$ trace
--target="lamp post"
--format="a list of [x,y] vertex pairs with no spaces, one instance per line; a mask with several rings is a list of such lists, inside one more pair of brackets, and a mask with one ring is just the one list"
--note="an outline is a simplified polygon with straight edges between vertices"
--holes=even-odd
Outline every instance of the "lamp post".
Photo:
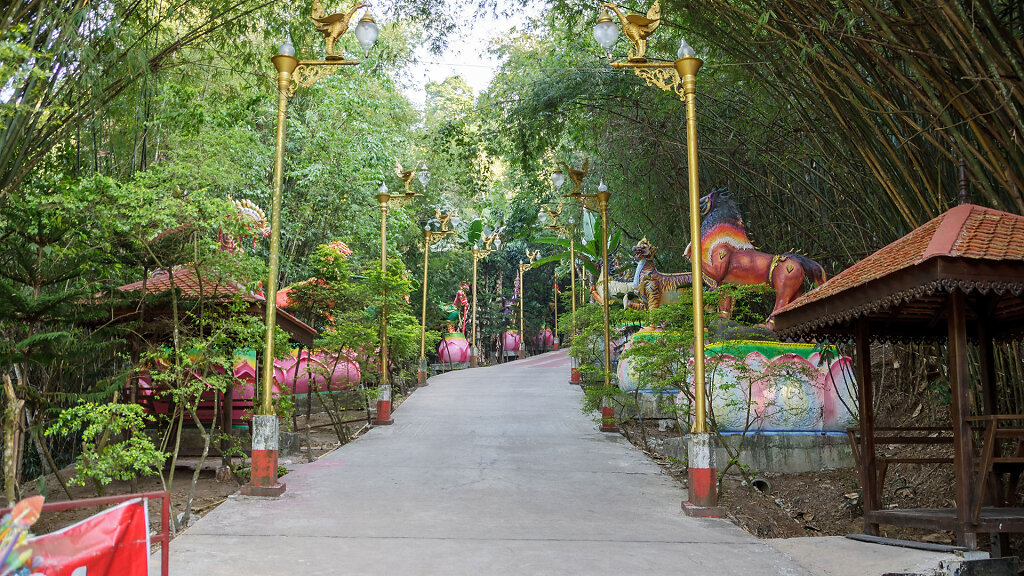
[[646,35],[639,42],[630,37],[635,52],[625,61],[613,61],[611,53],[618,39],[618,28],[603,7],[602,13],[593,30],[594,37],[608,55],[611,67],[631,69],[650,86],[675,93],[685,102],[687,125],[687,153],[690,223],[693,285],[694,361],[694,421],[689,438],[688,452],[690,489],[688,502],[682,504],[688,514],[719,517],[725,514],[717,508],[717,478],[713,435],[709,431],[707,418],[704,340],[702,252],[700,230],[700,204],[695,97],[696,89],[696,76],[703,63],[685,39],[681,39],[676,61],[670,62],[652,62],[645,59]]
[[[574,220],[570,217],[568,226],[561,226],[558,221],[561,214],[561,206],[544,206],[539,214],[541,225],[552,231],[559,236],[570,240],[570,272],[571,294],[571,311],[573,316],[571,336],[575,336],[576,328],[576,321],[575,316],[576,308],[575,245],[573,230]],[[564,181],[564,177],[559,169],[551,177],[556,189],[560,188]],[[556,339],[557,337],[557,293],[556,295]]]
[[[277,470],[279,434],[277,417],[273,405],[272,394],[274,367],[274,333],[276,325],[276,300],[280,267],[280,223],[282,200],[283,170],[288,98],[293,95],[298,86],[310,86],[337,70],[338,66],[359,64],[359,62],[338,57],[323,61],[300,61],[295,56],[295,49],[289,36],[271,60],[277,72],[278,105],[271,221],[270,249],[268,265],[269,272],[265,288],[266,323],[264,353],[261,378],[260,403],[252,422],[252,463],[250,483],[240,489],[244,495],[278,497],[285,491],[285,484],[278,481]],[[368,10],[356,27],[356,34],[362,47],[368,52],[378,37],[377,26]]]
[[569,176],[574,185],[573,192],[567,193],[565,197],[574,198],[590,210],[596,209],[601,214],[602,230],[601,244],[602,248],[602,268],[605,278],[603,285],[602,296],[604,347],[604,387],[610,387],[611,383],[610,375],[611,367],[610,319],[608,286],[610,278],[607,250],[607,210],[610,193],[602,180],[596,193],[582,193],[582,180],[586,175],[589,162],[585,162],[581,170],[569,169]]
[[534,260],[539,256],[539,250],[532,252],[526,249],[525,254],[527,258],[526,262],[520,260],[518,271],[519,275],[520,297],[520,342],[518,358],[522,359],[527,356],[526,347],[527,340],[525,335],[524,316],[525,292],[525,286],[523,280],[523,276],[525,271],[530,269]]
[[[570,342],[576,333],[576,291],[575,262],[575,242],[573,230],[575,222],[571,217],[567,226],[560,225],[558,221],[561,214],[561,206],[544,206],[539,215],[541,225],[550,230],[560,237],[570,239],[570,284],[572,323],[572,329],[570,333]],[[583,381],[574,357],[571,358],[571,373],[570,384],[579,384]],[[558,349],[558,300],[557,275],[555,281],[555,327],[556,349]],[[550,177],[557,191],[564,182],[564,176],[560,170],[556,170]]]
[[477,307],[477,274],[478,262],[494,251],[491,247],[492,243],[496,249],[500,249],[501,243],[501,229],[484,235],[484,248],[473,247],[472,297],[472,326],[471,345],[470,368],[478,367],[478,356],[477,323],[476,315]]
[[[382,182],[376,197],[381,213],[381,259],[380,263],[382,287],[381,322],[380,331],[380,367],[381,373],[379,387],[387,388],[386,395],[390,399],[390,389],[388,369],[387,322],[387,306],[386,275],[387,263],[386,240],[386,226],[389,204],[392,200],[399,202],[413,198],[424,196],[407,190],[405,194],[394,195],[389,194],[387,186]],[[425,187],[429,177],[424,168],[418,175],[421,182]],[[378,410],[378,419],[373,423],[378,424],[390,424],[391,420],[387,417],[382,417]]]
[[[430,246],[456,233],[455,230],[450,229],[449,225],[458,226],[459,220],[456,210],[449,213],[442,213],[439,209],[435,209],[435,218],[427,223],[424,228],[424,264],[422,294],[422,312],[420,357],[418,363],[417,386],[427,386],[427,372],[428,368],[425,353],[425,341],[428,270]],[[440,230],[431,230],[437,226]]]

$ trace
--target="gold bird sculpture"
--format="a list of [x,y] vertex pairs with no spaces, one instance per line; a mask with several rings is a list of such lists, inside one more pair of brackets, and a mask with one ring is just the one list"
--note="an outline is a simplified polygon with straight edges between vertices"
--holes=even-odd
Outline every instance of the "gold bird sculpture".
[[587,175],[589,167],[589,158],[586,158],[580,170],[570,168],[565,162],[559,161],[558,163],[564,168],[565,174],[567,174],[574,187],[573,194],[577,194],[581,193],[583,180]]
[[394,167],[397,175],[404,184],[406,190],[406,194],[411,194],[410,185],[413,178],[416,174],[418,170],[403,170],[402,166],[396,160]]
[[362,2],[357,2],[349,11],[327,15],[319,1],[313,0],[311,19],[315,24],[317,29],[324,35],[328,60],[334,60],[343,59],[343,55],[335,54],[334,47],[337,40],[348,30],[350,20],[358,9],[369,6]]
[[628,61],[641,62],[646,61],[645,55],[647,44],[647,38],[651,36],[660,24],[661,17],[660,6],[660,0],[655,0],[645,16],[638,14],[624,14],[616,4],[606,3],[601,6],[610,8],[615,12],[620,21],[624,35],[630,40],[633,45]]

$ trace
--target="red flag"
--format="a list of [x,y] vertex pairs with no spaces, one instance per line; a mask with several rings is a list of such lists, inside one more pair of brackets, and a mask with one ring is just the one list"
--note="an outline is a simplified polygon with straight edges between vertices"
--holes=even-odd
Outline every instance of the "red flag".
[[55,532],[30,539],[27,543],[34,556],[41,558],[42,563],[33,567],[32,574],[43,574],[47,576],[68,576],[86,573],[90,576],[146,576],[148,572],[148,560],[150,544],[148,525],[147,498],[137,498],[103,511],[78,523]]

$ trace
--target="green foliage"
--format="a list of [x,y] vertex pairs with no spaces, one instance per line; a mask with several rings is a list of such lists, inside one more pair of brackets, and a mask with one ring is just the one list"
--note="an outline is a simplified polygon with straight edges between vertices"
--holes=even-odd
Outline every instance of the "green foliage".
[[77,405],[62,411],[56,421],[46,431],[47,436],[80,436],[83,447],[76,466],[76,474],[71,481],[82,486],[88,480],[96,485],[98,493],[102,494],[102,488],[114,480],[128,480],[140,475],[156,475],[168,456],[156,448],[145,432],[147,417],[140,405],[111,403],[101,404],[89,402]]

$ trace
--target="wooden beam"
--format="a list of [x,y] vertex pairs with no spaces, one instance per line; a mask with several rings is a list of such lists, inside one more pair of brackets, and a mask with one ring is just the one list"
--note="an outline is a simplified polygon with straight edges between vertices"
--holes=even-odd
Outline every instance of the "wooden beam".
[[874,435],[873,383],[871,378],[870,337],[867,318],[859,318],[856,325],[856,371],[859,399],[859,414],[861,434],[861,464],[860,468],[865,518],[864,530],[866,534],[879,535],[879,525],[868,520],[868,513],[880,509],[880,491],[882,487],[878,486],[877,463]]
[[954,438],[954,468],[955,474],[956,528],[957,544],[972,549],[977,549],[977,536],[974,528],[969,525],[969,516],[973,506],[976,493],[972,480],[973,459],[971,430],[968,419],[971,415],[970,384],[969,379],[966,316],[966,295],[958,290],[951,292],[949,299],[948,334],[949,348],[949,377],[952,397],[951,416]]

